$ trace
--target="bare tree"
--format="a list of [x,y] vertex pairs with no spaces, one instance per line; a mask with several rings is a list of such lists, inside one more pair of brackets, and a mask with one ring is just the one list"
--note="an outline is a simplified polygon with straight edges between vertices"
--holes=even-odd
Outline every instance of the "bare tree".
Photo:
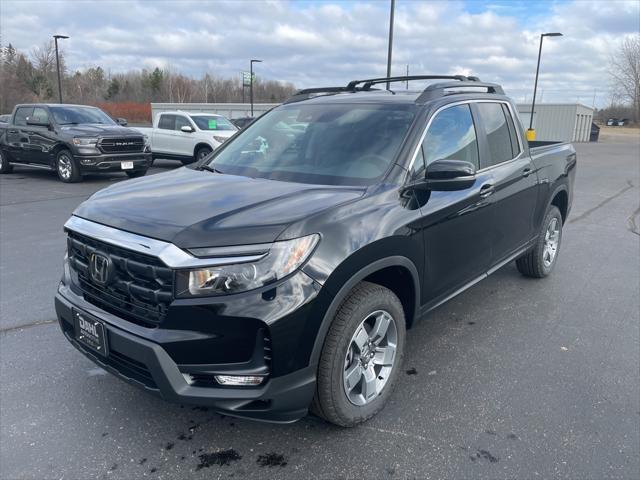
[[621,103],[629,105],[632,107],[634,122],[640,122],[640,34],[625,38],[621,44],[619,49],[613,54],[610,60],[610,74],[612,78],[612,97]]

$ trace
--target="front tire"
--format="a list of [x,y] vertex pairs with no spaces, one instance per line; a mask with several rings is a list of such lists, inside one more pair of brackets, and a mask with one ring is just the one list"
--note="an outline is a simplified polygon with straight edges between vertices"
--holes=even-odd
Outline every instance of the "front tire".
[[405,316],[401,302],[393,292],[382,286],[362,281],[351,291],[337,311],[324,343],[318,368],[316,392],[311,408],[312,412],[330,422],[343,427],[351,427],[367,420],[379,412],[384,406],[392,392],[402,366],[406,334]]
[[14,170],[13,169],[12,165],[8,162],[7,157],[0,149],[0,174],[6,174],[10,173]]
[[56,157],[56,171],[60,180],[66,183],[74,183],[79,181],[83,178],[80,173],[78,165],[76,161],[69,150],[61,150]]
[[194,161],[197,162],[203,159],[207,156],[212,152],[212,149],[208,147],[201,147],[196,150],[194,157]]
[[516,260],[516,264],[518,269],[524,276],[536,278],[543,278],[549,275],[554,267],[559,253],[562,236],[562,215],[557,207],[551,206],[547,212],[541,227],[541,231],[535,244],[526,254]]

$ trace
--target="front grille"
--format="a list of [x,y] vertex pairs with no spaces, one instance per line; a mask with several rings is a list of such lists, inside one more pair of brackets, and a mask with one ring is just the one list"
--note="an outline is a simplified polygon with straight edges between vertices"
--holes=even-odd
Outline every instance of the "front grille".
[[[148,327],[155,327],[164,320],[170,303],[173,299],[173,271],[161,262],[158,258],[138,253],[87,237],[70,230],[68,237],[68,245],[69,265],[78,273],[78,282],[85,300],[108,312],[135,323]],[[113,266],[113,270],[106,285],[102,285],[94,281],[89,272],[90,258],[95,251],[108,258]]]
[[144,148],[144,142],[143,137],[126,137],[114,138],[109,137],[99,139],[98,146],[103,153],[131,153],[142,152]]

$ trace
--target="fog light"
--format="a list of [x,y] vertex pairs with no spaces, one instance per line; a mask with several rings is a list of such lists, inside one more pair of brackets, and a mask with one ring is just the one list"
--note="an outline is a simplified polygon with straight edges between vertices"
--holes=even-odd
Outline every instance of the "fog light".
[[259,376],[241,376],[219,375],[215,376],[216,381],[222,385],[237,386],[253,386],[260,385],[264,381],[265,377]]
[[80,160],[83,165],[91,165],[95,163],[95,159],[85,158]]

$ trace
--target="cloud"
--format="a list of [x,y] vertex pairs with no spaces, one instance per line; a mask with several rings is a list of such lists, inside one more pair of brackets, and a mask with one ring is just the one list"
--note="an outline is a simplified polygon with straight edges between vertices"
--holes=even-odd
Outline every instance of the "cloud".
[[[112,72],[161,66],[199,78],[207,72],[223,76],[237,75],[248,68],[249,58],[260,58],[265,62],[256,66],[257,75],[292,82],[299,87],[346,84],[349,79],[385,75],[389,8],[387,1],[351,2],[336,0],[303,2],[295,1],[125,1],[105,0],[100,2],[0,0],[0,41],[27,52],[47,41],[55,33],[69,34],[72,38],[61,43],[70,69],[82,69],[98,65]],[[520,101],[531,97],[540,31],[561,31],[565,37],[545,39],[539,86],[547,101],[580,101],[590,104],[595,90],[599,106],[607,104],[609,80],[607,71],[609,54],[626,35],[637,34],[640,5],[637,1],[602,1],[512,2],[412,1],[398,0],[396,4],[396,14],[392,73],[403,74],[408,63],[411,74],[466,73],[503,84],[507,93]]]

